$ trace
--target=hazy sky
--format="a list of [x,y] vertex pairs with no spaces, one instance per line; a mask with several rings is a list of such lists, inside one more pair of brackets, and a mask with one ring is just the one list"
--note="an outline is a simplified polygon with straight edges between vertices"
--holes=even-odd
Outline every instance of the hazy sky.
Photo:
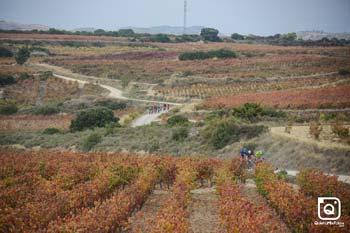
[[[211,26],[219,29],[222,33],[229,34],[233,32],[259,34],[263,35],[305,30],[322,30],[328,32],[350,32],[350,0],[188,0],[188,25]],[[51,27],[70,29],[82,27],[90,27],[101,28],[110,30],[128,26],[146,27],[164,25],[179,26],[183,25],[183,0],[63,0],[0,0],[0,19],[10,21],[25,23],[45,24]]]

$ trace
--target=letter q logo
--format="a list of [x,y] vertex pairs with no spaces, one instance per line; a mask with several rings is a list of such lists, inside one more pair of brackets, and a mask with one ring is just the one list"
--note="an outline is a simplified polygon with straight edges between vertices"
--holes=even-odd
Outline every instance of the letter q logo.
[[318,200],[318,217],[322,220],[331,221],[338,220],[341,216],[341,202],[338,198],[334,197],[319,197]]

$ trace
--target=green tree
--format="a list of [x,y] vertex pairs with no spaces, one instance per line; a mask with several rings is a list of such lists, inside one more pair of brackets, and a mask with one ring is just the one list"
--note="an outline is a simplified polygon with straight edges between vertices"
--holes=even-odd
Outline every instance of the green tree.
[[232,39],[235,40],[243,40],[246,38],[242,35],[237,33],[233,33],[231,36]]
[[200,35],[202,36],[205,41],[208,41],[217,42],[222,40],[218,37],[219,31],[217,29],[211,28],[203,28]]
[[120,29],[118,32],[118,36],[123,37],[130,37],[135,36],[135,32],[131,29]]
[[30,56],[30,52],[28,48],[26,47],[24,47],[20,49],[17,53],[15,57],[15,59],[17,63],[17,64],[22,65],[27,61]]
[[77,119],[72,120],[71,125],[70,127],[72,131],[79,131],[90,128],[100,127],[104,127],[109,123],[116,122],[120,121],[118,120],[120,119],[115,117],[113,111],[107,108],[99,107],[98,108],[94,108],[86,110],[79,112],[76,118]]
[[152,41],[157,42],[163,43],[167,43],[171,41],[169,37],[167,35],[163,34],[156,34],[158,35],[154,35],[154,38],[153,36]]
[[284,34],[280,35],[280,38],[286,40],[293,41],[297,39],[297,34],[295,33],[286,33],[288,34]]
[[13,57],[13,55],[12,51],[6,48],[2,47],[0,47],[0,57]]

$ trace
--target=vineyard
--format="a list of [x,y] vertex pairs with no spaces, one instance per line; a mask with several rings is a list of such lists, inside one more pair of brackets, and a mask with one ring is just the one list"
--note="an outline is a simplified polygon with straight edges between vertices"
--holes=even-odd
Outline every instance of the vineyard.
[[219,96],[233,95],[250,92],[260,92],[276,90],[297,89],[324,86],[331,86],[334,82],[334,85],[339,85],[342,83],[349,83],[348,79],[340,76],[334,75],[328,75],[330,76],[320,77],[298,78],[291,77],[284,79],[248,81],[238,81],[231,83],[227,80],[222,82],[223,84],[210,84],[202,83],[190,85],[174,87],[172,88],[158,88],[157,94],[161,96],[170,96],[190,98],[200,98],[202,99]]
[[5,99],[16,102],[17,104],[24,105],[34,105],[39,102],[40,103],[56,103],[71,99],[78,98],[82,95],[98,95],[102,93],[102,89],[96,85],[90,84],[86,84],[81,90],[77,82],[67,81],[53,77],[50,77],[46,80],[41,80],[39,76],[34,78],[24,80],[20,80],[14,85],[7,86],[4,91],[3,95]]
[[341,86],[315,89],[289,90],[274,91],[255,93],[248,93],[237,95],[217,97],[204,101],[202,106],[205,108],[216,108],[220,106],[227,108],[240,106],[248,102],[262,103],[262,105],[281,108],[299,108],[303,109],[310,108],[342,108],[350,106],[350,86],[346,85]]
[[[215,187],[216,191],[218,222],[214,223],[217,232],[349,232],[349,205],[348,198],[350,187],[338,181],[335,177],[329,177],[318,171],[308,170],[301,172],[297,179],[300,191],[293,189],[291,185],[276,175],[270,165],[264,163],[258,165],[254,174],[247,173],[245,161],[237,157],[229,161],[189,157],[178,158],[163,156],[138,156],[134,154],[87,154],[67,152],[39,152],[2,150],[0,154],[1,167],[0,172],[0,232],[198,232],[191,221],[191,213],[187,211],[193,200],[193,190],[205,187]],[[341,228],[337,226],[317,226],[313,224],[317,217],[317,199],[318,195],[337,195],[343,202],[342,216],[339,221],[345,222],[345,226]],[[145,208],[161,189],[166,194],[161,205],[152,210],[154,214],[148,221],[135,223],[135,218],[149,215],[149,209]],[[254,197],[247,194],[247,183],[251,178],[255,179],[259,193],[255,191]],[[200,224],[210,224],[204,221]]]

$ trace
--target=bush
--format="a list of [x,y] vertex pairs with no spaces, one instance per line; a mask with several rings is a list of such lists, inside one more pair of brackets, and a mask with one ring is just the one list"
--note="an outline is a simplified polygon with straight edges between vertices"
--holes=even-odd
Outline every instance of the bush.
[[30,56],[30,52],[28,48],[24,47],[20,49],[17,53],[15,57],[17,64],[22,65],[27,61]]
[[185,127],[182,127],[178,128],[174,130],[172,135],[172,139],[176,141],[182,141],[188,137],[188,129]]
[[0,114],[5,115],[11,115],[17,113],[18,109],[16,105],[14,104],[6,104],[1,106],[0,107]]
[[340,69],[338,72],[339,75],[345,76],[350,74],[350,71],[345,69]]
[[62,133],[61,132],[59,129],[55,128],[47,128],[43,130],[42,134],[50,135]]
[[46,71],[40,74],[40,79],[41,81],[45,81],[49,78],[54,76],[53,75],[52,71]]
[[158,35],[154,35],[151,39],[152,42],[169,43],[171,41],[169,37],[167,35],[163,34],[156,34]]
[[201,30],[201,34],[200,34],[205,41],[217,42],[221,42],[222,40],[218,37],[219,31],[217,29],[211,28],[204,28]]
[[190,60],[201,60],[213,58],[225,59],[232,58],[236,58],[236,53],[230,50],[222,49],[218,50],[217,50],[206,52],[201,51],[193,52],[187,52],[180,54],[179,59],[179,60],[183,61]]
[[171,117],[167,120],[167,124],[171,126],[180,125],[186,124],[189,123],[188,119],[185,117],[178,115],[176,115]]
[[321,126],[320,122],[311,122],[309,128],[309,132],[314,138],[318,140],[323,128],[322,129],[322,124]]
[[230,143],[238,141],[242,138],[246,138],[248,139],[256,137],[266,130],[264,126],[252,125],[238,125],[234,119],[226,119],[218,122],[211,122],[202,132],[202,137],[215,149],[221,149]]
[[113,123],[108,123],[105,127],[105,136],[107,136],[113,134],[114,134],[116,128],[120,128],[122,126],[119,123],[115,122]]
[[110,109],[113,110],[122,110],[126,108],[127,106],[126,102],[119,102],[111,100],[107,100],[109,99],[105,100],[102,100],[97,102],[96,105],[99,106],[105,107]]
[[12,51],[9,50],[9,49],[2,47],[0,47],[0,57],[13,57],[13,55]]
[[243,40],[246,38],[242,35],[237,33],[233,33],[231,36],[232,39],[235,40]]
[[16,81],[14,77],[10,75],[2,74],[0,76],[0,86],[2,86],[14,84],[16,83]]
[[39,107],[34,110],[34,115],[51,115],[58,114],[60,112],[60,108],[58,106],[52,105],[46,105],[48,106],[43,106]]
[[102,139],[101,135],[100,135],[96,133],[93,133],[89,135],[83,142],[82,146],[85,151],[89,151],[96,145],[102,141]]
[[248,120],[252,122],[258,120],[264,116],[278,118],[284,118],[288,115],[286,113],[282,111],[278,111],[272,108],[265,108],[260,105],[261,104],[251,103],[247,103],[240,107],[238,107],[233,109],[232,115],[238,118],[244,119]]
[[119,121],[119,118],[116,118],[111,110],[107,108],[103,108],[101,107],[99,108],[95,108],[86,110],[79,112],[76,118],[77,119],[72,120],[71,125],[70,127],[72,131],[79,131],[90,128],[101,127],[105,127],[108,123],[117,122]]
[[345,139],[349,137],[349,128],[346,127],[342,121],[338,120],[334,122],[331,125],[332,132],[340,138],[343,139]]

